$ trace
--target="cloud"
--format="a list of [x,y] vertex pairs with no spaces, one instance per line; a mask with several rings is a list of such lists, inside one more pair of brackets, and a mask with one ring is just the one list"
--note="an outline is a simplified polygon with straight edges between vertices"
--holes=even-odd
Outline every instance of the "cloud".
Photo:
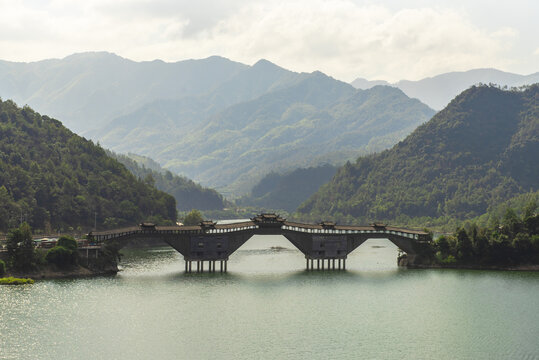
[[349,0],[254,1],[240,0],[227,1],[117,0],[88,0],[82,3],[65,0],[52,0],[33,7],[31,1],[0,1],[0,58],[16,60],[36,60],[48,57],[60,57],[76,52],[94,50],[107,50],[135,60],[151,60],[157,58],[170,61],[219,55],[243,62],[252,63],[264,58],[296,71],[309,71],[320,70],[343,80],[351,80],[357,76],[395,81],[403,78],[415,79],[447,71],[464,70],[476,67],[503,67],[512,62],[506,53],[519,32],[509,27],[501,27],[490,32],[476,26],[464,14],[448,8],[428,8],[392,9],[384,6],[359,4]]

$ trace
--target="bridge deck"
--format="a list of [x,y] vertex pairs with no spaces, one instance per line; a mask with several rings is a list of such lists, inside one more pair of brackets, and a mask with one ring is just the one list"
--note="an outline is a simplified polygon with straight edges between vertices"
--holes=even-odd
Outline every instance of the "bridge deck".
[[[98,241],[129,235],[140,234],[213,234],[226,233],[250,230],[255,231],[260,228],[260,224],[254,221],[246,221],[242,222],[225,224],[218,224],[214,223],[210,226],[203,225],[183,226],[139,226],[103,231],[93,231],[88,234]],[[280,228],[283,231],[290,231],[317,234],[363,234],[367,233],[380,234],[392,234],[416,239],[429,234],[424,231],[388,226],[378,226],[374,225],[366,226],[334,225],[329,228],[321,224],[312,224],[285,221],[274,224],[276,229]]]

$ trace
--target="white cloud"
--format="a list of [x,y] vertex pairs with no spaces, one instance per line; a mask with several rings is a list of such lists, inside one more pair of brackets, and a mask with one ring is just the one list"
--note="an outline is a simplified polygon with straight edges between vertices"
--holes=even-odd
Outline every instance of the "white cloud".
[[84,2],[53,0],[38,6],[30,6],[24,1],[0,1],[0,59],[35,60],[51,57],[60,57],[76,52],[94,50],[107,50],[135,60],[151,60],[157,58],[170,61],[219,55],[250,64],[264,58],[296,71],[320,70],[343,80],[351,80],[357,76],[395,81],[404,78],[415,79],[447,71],[462,70],[478,67],[494,67],[503,68],[512,62],[508,54],[513,40],[518,36],[518,31],[508,26],[500,27],[490,32],[475,26],[466,15],[447,8],[421,8],[392,10],[385,6],[361,5],[350,0],[254,1],[239,0],[227,2],[204,0],[199,1],[145,0],[88,0]]

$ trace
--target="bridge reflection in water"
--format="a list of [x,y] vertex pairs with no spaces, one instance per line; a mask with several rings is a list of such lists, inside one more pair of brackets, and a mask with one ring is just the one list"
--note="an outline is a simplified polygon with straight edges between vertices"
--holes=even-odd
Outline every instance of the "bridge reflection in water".
[[225,224],[218,224],[212,221],[204,221],[195,226],[157,226],[145,222],[136,227],[89,233],[89,237],[99,244],[111,243],[120,249],[133,239],[152,239],[164,241],[184,256],[186,272],[203,272],[206,261],[210,272],[215,272],[218,263],[220,272],[227,272],[228,257],[232,254],[254,235],[281,235],[288,239],[293,245],[305,255],[307,270],[321,269],[340,270],[346,269],[346,260],[348,255],[369,238],[387,238],[407,254],[407,265],[413,265],[422,244],[432,240],[427,232],[394,227],[376,223],[369,226],[356,226],[338,225],[332,222],[323,222],[319,224],[309,224],[289,222],[275,214],[261,214],[248,221]]

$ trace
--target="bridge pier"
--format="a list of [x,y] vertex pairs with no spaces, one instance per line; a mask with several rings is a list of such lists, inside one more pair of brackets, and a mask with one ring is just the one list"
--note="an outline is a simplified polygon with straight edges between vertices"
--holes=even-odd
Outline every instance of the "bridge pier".
[[[306,271],[321,270],[346,270],[346,258],[314,258],[306,256]],[[316,269],[314,268],[316,264]]]
[[[219,259],[217,260],[207,260],[208,264],[208,272],[215,273],[217,269],[217,265],[219,262],[219,269],[221,273],[227,272],[227,259]],[[190,273],[194,271],[192,263],[195,262],[196,264],[196,273],[204,273],[204,264],[205,260],[191,260],[185,259],[185,272]]]

